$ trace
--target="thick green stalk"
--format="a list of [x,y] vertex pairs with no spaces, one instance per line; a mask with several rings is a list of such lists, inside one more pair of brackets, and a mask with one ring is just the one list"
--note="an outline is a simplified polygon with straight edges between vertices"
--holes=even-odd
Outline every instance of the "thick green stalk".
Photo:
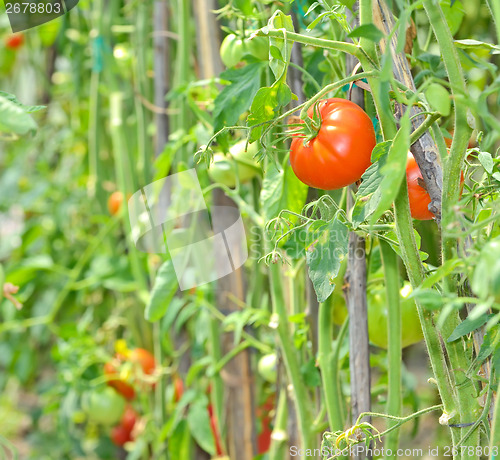
[[[277,316],[277,325],[276,327],[284,360],[288,378],[293,387],[293,400],[297,413],[301,443],[301,449],[314,449],[313,442],[311,406],[311,402],[301,374],[297,357],[297,353],[290,333],[288,317],[283,291],[279,265],[272,262],[269,268],[271,288],[271,295],[273,307],[273,314]],[[303,458],[312,458],[307,456]]]
[[[424,308],[418,301],[417,308],[428,352],[431,365],[440,396],[443,402],[445,418],[457,413],[456,395],[450,377],[444,353],[441,344],[441,339],[434,322],[432,313]],[[414,235],[414,230],[409,208],[408,194],[406,181],[403,182],[394,204],[395,212],[396,231],[400,245],[401,255],[413,288],[419,287],[424,278],[424,272],[422,263],[420,259]],[[380,122],[384,139],[393,139],[397,132],[397,128],[393,117],[387,110],[388,103],[386,92],[381,90],[380,81],[370,78],[369,82]],[[361,0],[361,17],[367,19],[362,10],[371,10],[371,0]],[[371,61],[363,58],[361,62],[365,71],[373,70]],[[452,429],[451,434],[454,441],[459,438]]]
[[[223,403],[224,399],[224,384],[218,371],[211,379],[212,390],[210,396],[220,428],[221,434],[221,438],[225,440],[225,435],[226,427],[220,422],[225,419],[223,418],[224,407]],[[219,362],[222,357],[222,352],[220,338],[220,322],[217,318],[210,317],[210,352],[214,363]]]
[[[177,43],[175,82],[176,87],[189,83],[190,63],[190,57],[192,52],[191,43],[192,34],[190,28],[190,0],[177,0],[177,18],[179,39]],[[182,130],[186,135],[190,129],[189,112],[189,106],[185,96],[179,101],[172,102],[173,109],[177,109],[178,113],[176,117],[177,121],[172,132],[176,130]],[[185,162],[188,164],[192,163],[192,156],[187,150],[186,145],[182,145],[178,155],[178,160]]]
[[496,459],[500,453],[500,398],[497,397],[495,406],[494,415],[492,423],[490,450],[491,450],[489,458],[492,460]]
[[485,0],[488,5],[493,17],[497,36],[497,43],[499,43],[500,41],[500,3],[496,0]]
[[[419,287],[424,278],[424,271],[415,240],[413,224],[410,213],[406,180],[403,182],[395,202],[395,217],[396,229],[401,251],[401,255],[413,288]],[[443,404],[446,413],[452,413],[455,408],[455,402],[444,354],[441,345],[440,337],[434,323],[432,313],[417,302],[417,307],[426,343],[433,372]],[[383,136],[385,140],[394,139],[397,129],[394,117],[387,112],[386,100],[381,91],[379,79],[368,78],[373,98],[379,118]],[[360,0],[360,16],[363,22],[370,20],[370,16],[365,12],[371,11],[371,0]],[[370,60],[362,59],[361,63],[365,71],[373,70]],[[371,61],[375,61],[374,56]]]
[[333,320],[331,306],[326,303],[321,303],[319,307],[318,328],[318,362],[321,373],[322,380],[330,431],[334,432],[339,430],[343,430],[344,426],[340,396],[339,380],[338,357],[333,354],[332,349],[332,344]]
[[[467,120],[468,107],[464,96],[467,90],[458,54],[449,28],[439,3],[433,0],[423,0],[424,7],[438,42],[447,73],[455,106],[455,115],[454,134],[449,157],[444,165],[443,180],[442,213],[442,258],[444,263],[454,258],[458,242],[457,238],[448,234],[447,230],[457,224],[455,217],[454,208],[459,199],[461,174],[471,130],[468,125]],[[461,423],[474,423],[480,413],[480,407],[476,399],[476,389],[465,373],[469,367],[470,361],[462,339],[450,343],[446,343],[451,365],[455,372],[455,376]],[[457,312],[453,312],[445,322],[442,328],[443,335],[446,339],[461,321]],[[445,288],[450,292],[456,291],[457,279],[452,275],[445,277]],[[479,430],[476,430],[466,441],[465,446],[478,446],[480,441]],[[462,437],[468,429],[462,427]]]
[[[387,295],[388,317],[387,315],[388,345],[388,382],[387,413],[390,415],[400,416],[402,411],[401,387],[402,351],[402,327],[401,310],[399,288],[399,282],[398,259],[396,254],[389,243],[381,239],[379,241],[382,256],[384,271]],[[385,446],[387,450],[391,450],[394,454],[386,458],[395,458],[399,443],[399,430],[395,430],[386,436]],[[394,420],[389,419],[387,429],[396,424]]]
[[101,133],[102,124],[101,121],[101,107],[99,89],[102,68],[100,58],[102,38],[101,34],[103,29],[103,7],[102,0],[95,0],[93,7],[93,22],[96,35],[93,39],[93,62],[90,80],[89,107],[88,140],[89,175],[88,186],[90,197],[98,196],[97,198],[102,210],[106,211],[106,200],[102,188],[102,169],[99,158]]
[[[141,96],[151,101],[151,88],[149,82],[150,80],[147,75],[148,69],[146,51],[147,53],[148,37],[149,33],[148,26],[148,20],[150,16],[150,9],[149,4],[140,2],[137,7],[136,32],[135,36],[136,40],[136,57],[134,70],[137,89]],[[137,118],[137,143],[138,149],[137,168],[137,172],[144,183],[149,183],[152,175],[151,168],[153,156],[152,152],[153,148],[151,140],[147,133],[149,119],[149,115],[142,103],[140,97],[135,97],[135,111]]]
[[287,394],[286,387],[283,386],[280,390],[276,410],[273,432],[269,454],[269,460],[281,460],[287,457],[286,453],[287,447],[287,437],[288,417]]

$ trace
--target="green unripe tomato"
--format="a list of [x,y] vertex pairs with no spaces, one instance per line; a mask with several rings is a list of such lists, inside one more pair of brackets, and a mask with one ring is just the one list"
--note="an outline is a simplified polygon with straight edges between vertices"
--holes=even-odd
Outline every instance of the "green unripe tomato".
[[234,34],[229,34],[224,39],[221,45],[220,50],[221,59],[225,66],[229,68],[235,66],[242,61],[245,55],[251,55],[259,60],[268,60],[269,56],[269,50],[268,39],[264,37],[255,37],[251,39],[245,38],[243,39],[238,37]]
[[252,157],[257,153],[258,148],[256,143],[249,145],[248,149],[245,153],[246,140],[242,140],[230,148],[227,156],[222,153],[216,153],[214,156],[214,161],[209,167],[208,172],[209,176],[213,182],[221,183],[229,187],[236,187],[236,172],[241,184],[249,181],[261,173],[261,167]]
[[[386,297],[386,290],[384,285],[380,284],[370,289],[367,294],[368,312],[368,329],[370,341],[375,345],[381,348],[387,349],[388,343],[388,332],[387,317],[388,315]],[[414,300],[408,296],[412,293],[410,284],[405,282],[404,286],[400,291],[400,302],[402,321],[402,347],[404,348],[421,341],[423,336],[416,306]]]
[[100,389],[92,390],[85,393],[82,398],[82,409],[87,415],[89,421],[107,426],[112,425],[120,421],[120,420],[125,408],[125,400],[121,396],[117,394],[115,390],[107,386]]
[[275,383],[277,380],[277,357],[275,353],[271,353],[263,356],[259,359],[258,366],[258,371],[260,376],[265,380],[271,383]]

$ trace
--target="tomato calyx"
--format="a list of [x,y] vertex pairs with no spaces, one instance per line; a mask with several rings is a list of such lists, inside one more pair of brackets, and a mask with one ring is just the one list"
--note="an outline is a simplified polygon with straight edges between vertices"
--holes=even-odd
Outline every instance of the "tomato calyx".
[[302,117],[291,117],[290,120],[293,123],[288,125],[296,128],[289,130],[295,138],[296,137],[303,138],[303,142],[304,146],[308,146],[309,142],[316,138],[321,128],[322,122],[321,115],[319,109],[319,102],[316,102],[312,108],[312,119],[308,111],[303,111]]

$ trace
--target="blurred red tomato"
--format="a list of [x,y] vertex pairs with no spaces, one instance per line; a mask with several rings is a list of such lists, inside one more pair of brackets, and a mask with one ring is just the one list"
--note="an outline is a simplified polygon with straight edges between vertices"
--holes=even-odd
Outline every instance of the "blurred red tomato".
[[123,446],[126,442],[130,442],[132,440],[131,433],[131,432],[127,430],[122,425],[118,425],[114,427],[113,427],[111,431],[111,435],[110,436],[113,443],[118,446]]
[[5,46],[9,49],[14,50],[20,48],[24,43],[24,35],[21,33],[18,33],[10,35],[5,39]]
[[137,420],[137,413],[133,408],[131,405],[127,405],[127,406],[122,416],[121,421],[121,425],[123,428],[131,433],[134,427]]
[[[147,375],[152,375],[156,367],[156,363],[153,355],[147,350],[141,348],[137,348],[125,353],[118,353],[115,357],[118,362],[118,364],[122,362],[129,362],[141,368],[143,373]],[[110,378],[107,383],[126,398],[130,400],[135,397],[135,392],[134,388],[129,381],[126,381],[118,376],[119,372],[113,362],[107,362],[104,367],[104,373]],[[134,382],[134,375],[132,375],[130,381]]]
[[179,402],[179,401],[182,397],[184,390],[183,380],[177,375],[174,378],[173,382],[174,386],[174,402]]

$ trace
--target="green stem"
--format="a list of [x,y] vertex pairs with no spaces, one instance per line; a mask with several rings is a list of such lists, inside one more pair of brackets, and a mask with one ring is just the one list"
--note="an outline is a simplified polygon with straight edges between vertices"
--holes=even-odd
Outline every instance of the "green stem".
[[271,438],[271,444],[269,454],[269,460],[281,460],[286,457],[287,439],[288,412],[287,401],[287,392],[285,386],[280,389],[276,410],[276,414],[274,423],[273,434]]
[[[411,133],[410,140],[410,146],[414,143],[432,126],[435,121],[439,119],[442,115],[436,112],[427,117],[421,125]],[[417,115],[422,115],[422,112]]]
[[[224,383],[219,373],[217,371],[211,379],[212,391],[210,397],[220,427],[222,439],[225,439],[225,424],[221,422],[224,420],[224,407],[223,403],[224,399]],[[220,362],[222,355],[222,351],[220,339],[220,321],[214,318],[210,318],[210,351],[213,362]]]
[[[137,54],[135,67],[136,83],[139,94],[149,100],[151,99],[151,94],[149,80],[147,76],[148,69],[147,60],[148,31],[147,20],[150,16],[150,9],[148,4],[140,2],[137,8],[136,33],[136,50]],[[149,183],[151,178],[151,167],[153,155],[150,157],[153,147],[147,133],[149,118],[149,114],[146,110],[139,97],[135,97],[135,111],[137,118],[137,141],[138,151],[137,172],[145,183]]]
[[257,36],[271,37],[276,38],[283,38],[289,41],[301,43],[306,45],[310,45],[325,49],[329,49],[346,53],[359,58],[362,55],[361,48],[351,43],[336,41],[309,36],[292,32],[285,32],[279,29],[269,29],[266,34],[261,30],[257,32]]
[[494,0],[486,0],[487,5],[488,5],[493,17],[497,36],[497,43],[499,43],[500,41],[500,4],[498,1]]
[[[458,54],[449,28],[439,3],[432,0],[423,0],[423,4],[439,45],[444,64],[446,69],[455,106],[455,113],[454,134],[449,157],[444,164],[443,175],[442,218],[442,259],[444,263],[454,258],[457,248],[458,242],[457,238],[448,234],[447,230],[452,227],[458,225],[455,215],[454,208],[459,199],[461,172],[471,131],[467,122],[468,107],[464,95],[467,89]],[[469,368],[470,361],[462,338],[450,343],[446,342],[448,352],[456,383],[459,410],[461,423],[469,423],[475,421],[480,413],[480,407],[476,399],[476,387],[464,372]],[[442,333],[446,339],[461,322],[458,312],[453,312],[442,325]],[[473,447],[478,446],[480,441],[479,430],[476,430],[466,441],[463,445]],[[444,287],[449,292],[456,291],[456,280],[453,274],[444,279]],[[463,427],[461,433],[462,438],[467,430]]]
[[[403,181],[395,203],[395,215],[396,231],[400,245],[401,255],[413,288],[419,287],[424,278],[424,271],[414,236],[414,230],[409,208],[408,194],[406,181]],[[421,303],[417,301],[417,308],[429,355],[431,365],[446,414],[452,414],[455,410],[455,400],[451,385],[445,358],[439,334],[435,326],[432,313],[423,307]],[[369,82],[372,92],[373,99],[378,113],[384,139],[394,139],[397,129],[393,115],[387,111],[387,95],[383,94],[380,82],[376,79],[370,78]],[[371,0],[360,0],[361,18],[367,22],[371,17],[366,12],[371,10]],[[373,70],[371,62],[363,58],[361,62],[365,71]]]
[[[319,305],[318,330],[318,355],[317,359],[321,373],[322,380],[330,431],[334,432],[343,429],[344,423],[340,398],[338,356],[332,353],[332,344],[333,318],[330,304],[324,302]],[[342,338],[339,336],[338,341]]]
[[[390,244],[383,240],[379,240],[383,263],[387,296],[388,315],[387,318],[388,342],[388,383],[387,414],[399,416],[402,410],[401,388],[402,338],[401,307],[400,302],[398,260],[397,256]],[[399,443],[399,431],[396,430],[388,435],[384,446],[389,449],[394,453],[397,451]],[[396,423],[390,420],[388,424],[388,429]],[[394,454],[389,457],[395,457]]]
[[[301,374],[296,352],[289,328],[288,314],[284,297],[280,271],[278,263],[272,263],[269,268],[270,273],[271,295],[273,306],[273,315],[277,317],[277,325],[276,327],[283,355],[288,378],[293,387],[293,399],[297,414],[302,449],[314,449],[313,442],[312,431],[311,401]],[[312,458],[308,456],[304,458]]]
[[[500,397],[497,396],[496,401],[493,420],[492,423],[491,436],[490,449],[491,451],[489,459],[493,460],[497,457],[500,452]],[[494,448],[498,451],[493,452]]]
[[[192,35],[190,29],[190,0],[177,0],[177,7],[178,34],[180,38],[177,43],[176,72],[176,88],[189,83],[190,62],[190,58],[192,50],[191,45],[191,39]],[[184,96],[180,102],[175,102],[173,109],[178,109],[178,113],[177,117],[178,123],[175,128],[183,131],[186,135],[190,129],[189,112],[189,104]],[[191,156],[187,149],[186,144],[183,144],[179,153],[178,159],[188,164],[192,163]]]

